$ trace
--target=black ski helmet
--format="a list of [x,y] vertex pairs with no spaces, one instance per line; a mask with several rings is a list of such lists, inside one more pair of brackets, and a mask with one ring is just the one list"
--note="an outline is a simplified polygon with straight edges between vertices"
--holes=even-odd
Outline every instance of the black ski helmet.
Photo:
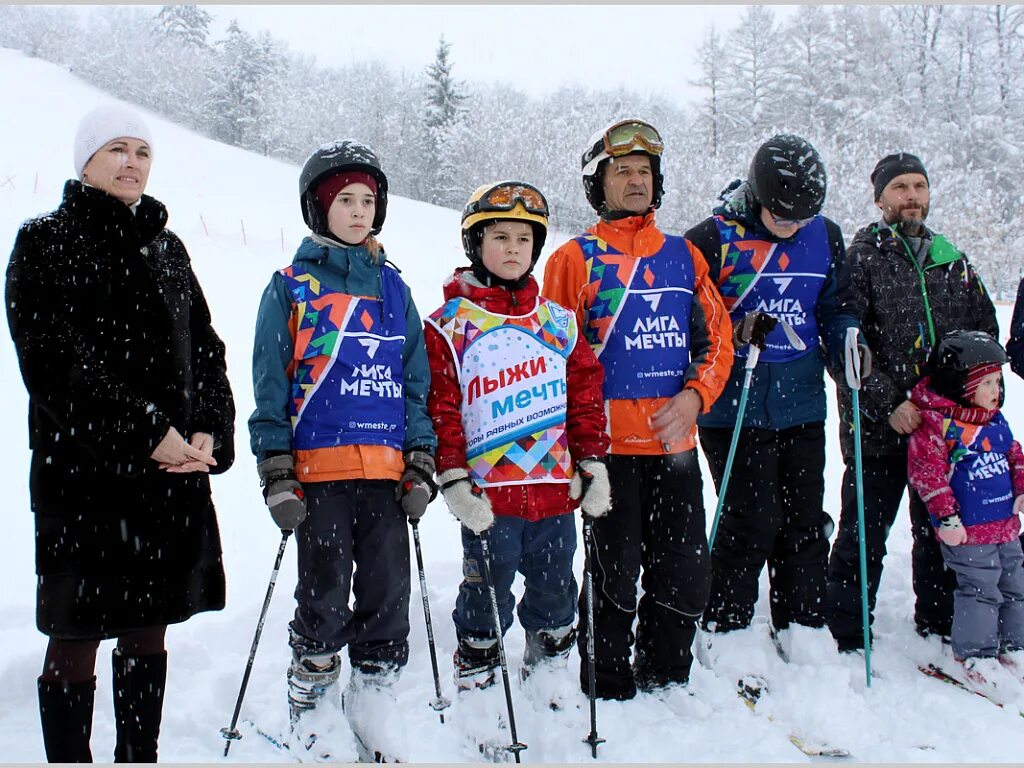
[[370,234],[378,235],[386,218],[388,195],[388,183],[378,158],[371,148],[355,140],[345,139],[323,145],[313,152],[303,166],[299,179],[300,201],[304,221],[315,234],[328,235],[326,211],[322,210],[315,194],[316,187],[326,178],[341,172],[353,170],[370,174],[377,181],[376,207]]
[[607,150],[606,138],[614,128],[634,123],[657,138],[658,146],[655,152],[639,133],[631,151],[616,154],[621,157],[625,154],[644,154],[649,157],[654,181],[654,188],[652,192],[652,208],[656,209],[660,207],[664,190],[664,179],[661,169],[661,138],[656,130],[649,122],[636,118],[615,121],[593,135],[586,146],[581,158],[581,165],[585,195],[592,208],[600,214],[605,201],[603,186],[603,177],[604,171],[612,157]]
[[825,199],[827,184],[826,168],[818,152],[811,144],[802,138],[791,134],[779,134],[764,142],[755,153],[748,172],[748,182],[755,199],[777,217],[795,221],[813,218],[820,213]]
[[982,331],[956,330],[943,335],[930,354],[927,366],[932,388],[937,392],[950,400],[961,401],[965,392],[968,372],[972,369],[984,365],[1005,365],[1008,360],[1006,352],[996,339]]

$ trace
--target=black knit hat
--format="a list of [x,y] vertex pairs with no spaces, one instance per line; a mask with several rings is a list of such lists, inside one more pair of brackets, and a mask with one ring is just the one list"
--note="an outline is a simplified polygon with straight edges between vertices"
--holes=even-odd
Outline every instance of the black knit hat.
[[871,174],[870,179],[874,187],[874,200],[878,200],[887,184],[894,178],[905,173],[920,173],[928,180],[928,174],[921,160],[916,156],[909,153],[901,152],[888,155],[879,160]]

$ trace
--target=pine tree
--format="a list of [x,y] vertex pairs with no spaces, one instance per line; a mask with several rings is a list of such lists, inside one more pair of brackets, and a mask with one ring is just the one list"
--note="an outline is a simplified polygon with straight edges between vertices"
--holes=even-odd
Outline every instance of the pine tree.
[[198,5],[166,5],[161,7],[156,20],[156,28],[163,36],[193,49],[204,49],[208,47],[207,39],[209,34],[209,27],[213,20],[212,15]]
[[467,98],[463,84],[455,79],[453,74],[454,64],[450,57],[451,44],[441,35],[434,60],[425,70],[426,78],[425,156],[429,159],[430,184],[428,193],[430,202],[449,207],[458,207],[462,192],[456,188],[454,160],[451,150],[452,135],[461,116],[463,105]]

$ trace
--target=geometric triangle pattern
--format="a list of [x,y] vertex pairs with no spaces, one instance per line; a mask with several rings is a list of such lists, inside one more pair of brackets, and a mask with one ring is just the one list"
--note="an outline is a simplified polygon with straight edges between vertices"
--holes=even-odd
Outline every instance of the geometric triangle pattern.
[[564,422],[521,437],[512,442],[497,446],[470,459],[470,474],[482,485],[487,486],[520,483],[563,481],[572,478],[571,462]]
[[449,338],[462,361],[462,354],[479,335],[503,326],[512,326],[522,328],[556,350],[567,355],[574,345],[576,333],[575,324],[563,322],[570,317],[567,312],[557,304],[558,309],[554,314],[548,300],[539,297],[535,310],[527,315],[517,316],[494,315],[465,298],[456,298],[450,300],[429,317],[443,334]]
[[[772,254],[773,244],[761,239],[746,239],[746,228],[740,223],[733,220],[727,220],[721,215],[716,215],[721,242],[721,267],[719,275],[719,289],[726,307],[731,312],[738,301],[745,296],[751,284],[763,270]],[[782,272],[788,264],[788,257],[785,264],[776,264]]]
[[583,289],[587,311],[587,322],[583,332],[588,341],[595,349],[603,346],[632,281],[639,258],[623,254],[594,234],[578,236],[575,241],[580,247],[585,260],[589,282]]
[[290,413],[294,426],[308,393],[315,388],[332,357],[342,330],[342,325],[350,307],[360,300],[356,297],[331,290],[324,291],[321,282],[303,269],[294,265],[280,271],[292,296],[292,312],[290,322],[294,345],[293,360],[288,369],[291,385]]

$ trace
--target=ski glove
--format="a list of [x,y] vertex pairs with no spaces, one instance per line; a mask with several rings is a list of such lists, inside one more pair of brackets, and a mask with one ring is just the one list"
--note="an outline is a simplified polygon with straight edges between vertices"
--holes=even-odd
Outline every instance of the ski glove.
[[435,464],[432,456],[425,451],[414,449],[405,454],[405,470],[396,488],[395,497],[400,503],[409,520],[417,520],[423,516],[429,503],[436,497],[438,488],[433,479]]
[[963,526],[960,516],[955,513],[941,519],[937,533],[940,540],[948,546],[953,547],[961,545],[967,542],[968,535],[966,530]]
[[303,489],[296,476],[294,469],[294,457],[290,454],[279,454],[265,459],[257,464],[257,469],[264,491],[264,497],[274,522],[283,530],[294,530],[307,516]]
[[734,340],[737,346],[745,344],[750,344],[764,351],[767,335],[777,326],[778,321],[775,317],[759,311],[752,311],[745,316],[741,322],[734,327]]
[[494,515],[489,501],[483,490],[472,481],[465,469],[457,468],[443,472],[439,477],[441,491],[451,512],[463,525],[477,535],[491,527],[494,521]]
[[601,458],[583,458],[577,465],[576,472],[570,484],[570,497],[574,499],[582,498],[581,507],[584,513],[592,518],[605,517],[611,508],[610,486],[606,464]]

